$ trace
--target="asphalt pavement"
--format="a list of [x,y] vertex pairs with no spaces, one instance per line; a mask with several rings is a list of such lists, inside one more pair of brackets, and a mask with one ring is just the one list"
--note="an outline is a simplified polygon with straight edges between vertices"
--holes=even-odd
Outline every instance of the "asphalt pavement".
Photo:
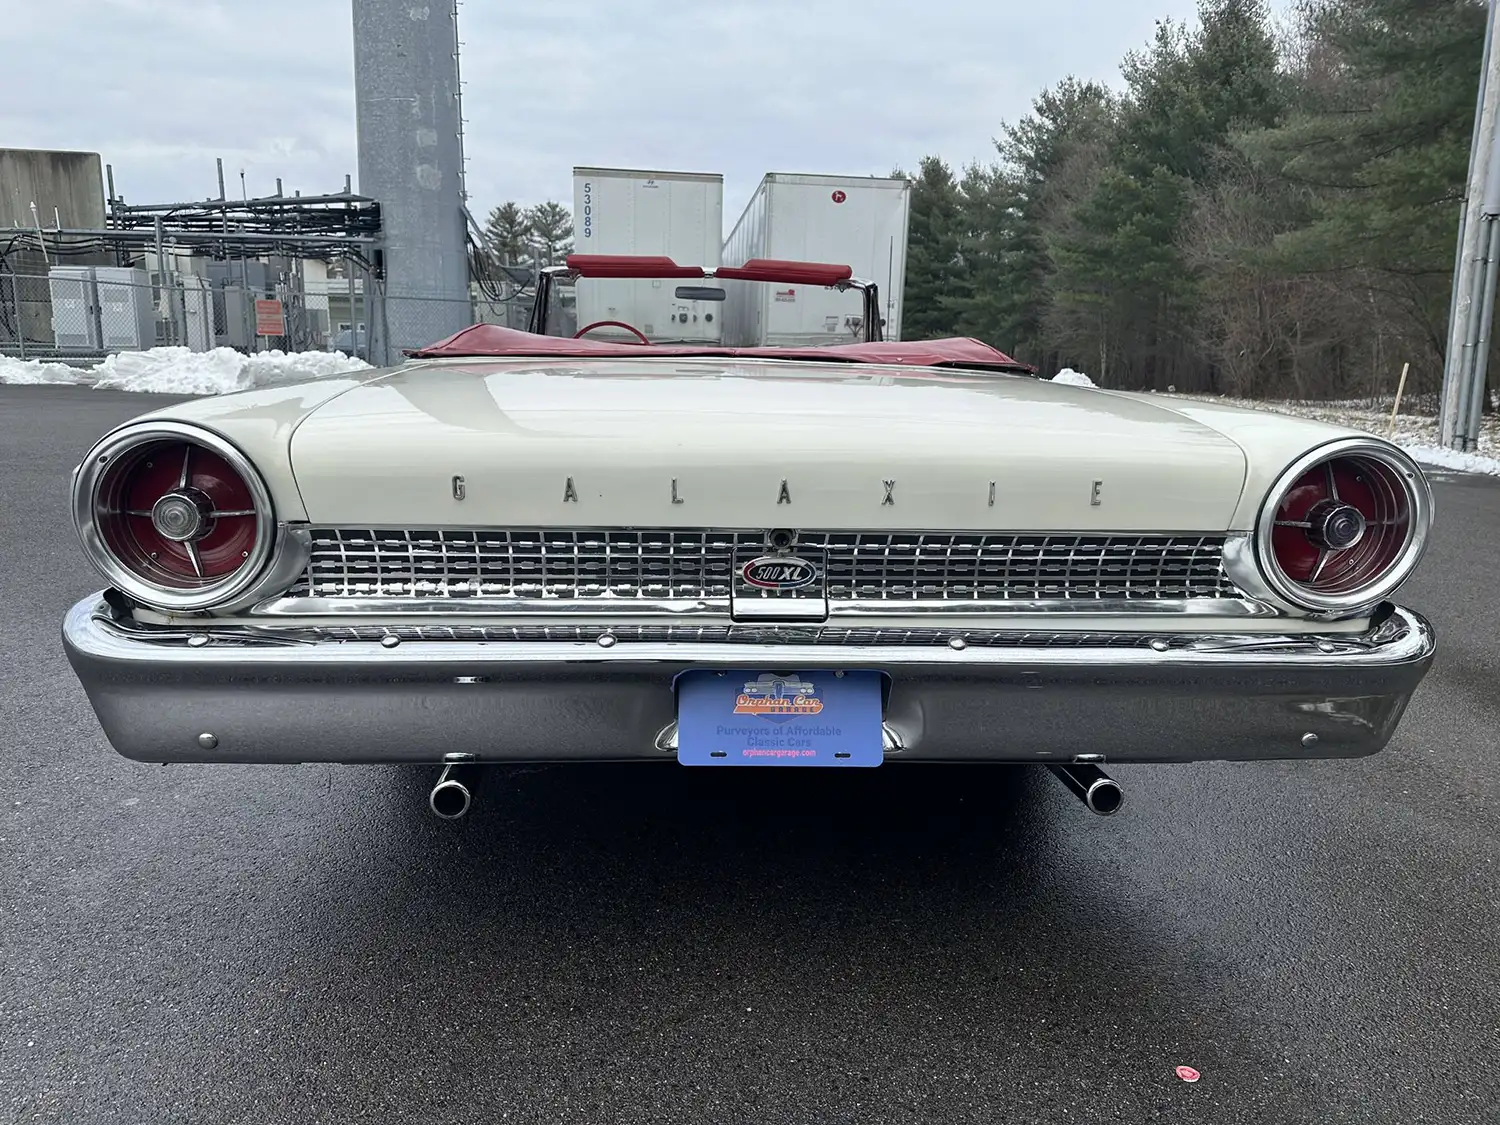
[[[720,1123],[1051,1122],[1500,1122],[1500,871],[1496,805],[1500,785],[1500,480],[1440,476],[1435,544],[1401,599],[1434,620],[1441,650],[1390,748],[1357,761],[1117,768],[1128,804],[1113,819],[1094,818],[1042,770],[1003,767],[889,767],[852,774],[686,770],[667,763],[491,772],[469,819],[439,823],[424,808],[434,771],[399,768],[150,766],[110,750],[59,646],[64,609],[100,584],[79,553],[66,508],[70,468],[107,426],[172,399],[71,388],[0,387],[0,970],[0,1122],[709,1122]],[[1192,1085],[1173,1073],[1182,1064],[1202,1072]]]

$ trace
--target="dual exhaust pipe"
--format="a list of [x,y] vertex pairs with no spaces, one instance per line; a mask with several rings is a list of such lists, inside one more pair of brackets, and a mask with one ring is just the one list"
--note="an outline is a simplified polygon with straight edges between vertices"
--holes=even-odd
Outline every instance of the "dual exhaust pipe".
[[445,820],[456,820],[466,815],[471,807],[476,773],[472,767],[448,764],[443,769],[429,796],[429,806],[434,815]]
[[[1091,811],[1100,816],[1114,815],[1123,804],[1123,794],[1119,785],[1096,766],[1083,763],[1051,764],[1047,768]],[[445,820],[456,820],[465,816],[472,806],[476,773],[473,766],[447,764],[443,769],[429,796],[429,806],[434,815]]]
[[1091,811],[1098,815],[1109,816],[1118,811],[1123,802],[1123,794],[1119,785],[1096,766],[1083,763],[1067,764],[1049,764],[1048,769]]

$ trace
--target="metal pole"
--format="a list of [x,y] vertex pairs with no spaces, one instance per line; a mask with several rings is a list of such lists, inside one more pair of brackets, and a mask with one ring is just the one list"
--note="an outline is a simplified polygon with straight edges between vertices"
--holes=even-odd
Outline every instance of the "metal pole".
[[1479,210],[1481,222],[1486,230],[1481,240],[1488,246],[1484,257],[1482,278],[1476,279],[1476,291],[1480,294],[1479,323],[1469,361],[1471,371],[1466,410],[1459,420],[1461,447],[1470,450],[1477,448],[1480,422],[1485,401],[1487,372],[1497,279],[1496,274],[1500,267],[1500,123],[1496,123],[1497,134],[1491,145],[1485,190]]
[[169,320],[169,343],[176,343],[176,325],[175,304],[171,297],[169,275],[164,251],[163,220],[159,215],[155,221],[155,240],[158,271],[158,282]]
[[1461,448],[1471,451],[1476,449],[1486,389],[1486,379],[1497,282],[1497,268],[1500,264],[1500,220],[1487,215],[1484,223],[1488,236],[1488,244],[1477,330],[1473,351],[1473,367],[1465,414],[1461,420]]
[[1484,252],[1480,244],[1481,230],[1480,216],[1496,139],[1497,114],[1500,108],[1500,52],[1495,51],[1496,28],[1500,21],[1500,2],[1490,2],[1469,173],[1466,183],[1464,217],[1460,227],[1457,268],[1450,310],[1440,411],[1440,444],[1462,449],[1461,421],[1467,416],[1472,389],[1473,349],[1478,330],[1475,303],[1483,288],[1481,273]]
[[[1457,359],[1453,367],[1453,414],[1451,418],[1444,418],[1444,427],[1449,436],[1444,444],[1463,450],[1463,422],[1468,416],[1470,399],[1472,395],[1471,361],[1478,333],[1477,302],[1476,286],[1482,285],[1482,258],[1464,272],[1465,291],[1454,296],[1454,302],[1464,308],[1463,322],[1465,335],[1457,352]],[[1473,223],[1476,233],[1481,224]]]
[[37,204],[31,201],[30,208],[39,247],[44,259],[44,263],[50,267],[51,263],[47,251],[41,225],[38,216]]
[[[243,295],[243,308],[245,313],[246,343],[247,352],[252,353],[258,351],[258,337],[255,332],[256,322],[254,316],[254,308],[249,286],[247,261],[242,249],[240,259]],[[247,201],[247,192],[245,180],[245,172],[241,168],[240,175],[242,186],[242,201]]]
[[[1474,118],[1471,129],[1471,147],[1465,181],[1466,186],[1474,177],[1479,149],[1480,125],[1488,81],[1488,72],[1494,35],[1494,22],[1487,19]],[[1468,196],[1460,202],[1454,264],[1450,292],[1450,319],[1448,344],[1454,335],[1453,320],[1463,272],[1464,248],[1468,222]],[[1452,347],[1446,347],[1444,355],[1444,368],[1439,401],[1440,442],[1443,420],[1456,372]]]
[[98,346],[102,350],[104,346],[104,335],[102,323],[102,308],[99,294],[97,273],[95,267],[89,267],[88,272],[87,291],[88,295],[87,310]]
[[466,158],[464,154],[464,122],[462,106],[462,95],[463,81],[461,77],[460,56],[462,43],[459,37],[459,0],[454,0],[452,7],[452,14],[454,37],[453,60],[455,84],[454,91],[455,116],[457,123],[456,137],[459,155],[458,166],[459,191],[460,205],[465,208],[469,198],[466,186]]
[[17,338],[19,349],[19,358],[24,361],[26,357],[25,331],[20,298],[18,277],[15,272],[10,272],[13,298],[13,305],[15,310]]
[[373,284],[375,298],[378,302],[378,313],[381,324],[382,352],[382,366],[391,365],[391,347],[388,312],[384,279],[374,279],[374,270],[367,273],[371,281],[366,286],[365,306],[368,314],[370,310],[369,302],[371,295],[370,290]]
[[[227,237],[229,232],[228,219],[227,198],[222,157],[216,157],[216,166],[219,194],[219,200],[221,204],[221,233]],[[228,281],[228,275],[226,270],[226,284],[221,291],[221,296],[225,302],[225,333],[232,339],[228,322],[228,303],[227,299]],[[242,297],[242,328],[244,324],[243,309],[243,294]]]

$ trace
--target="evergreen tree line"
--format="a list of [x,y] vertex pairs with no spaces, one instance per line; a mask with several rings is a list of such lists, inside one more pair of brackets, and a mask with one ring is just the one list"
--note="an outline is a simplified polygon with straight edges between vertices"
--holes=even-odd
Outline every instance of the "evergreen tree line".
[[524,267],[560,264],[572,249],[573,243],[572,215],[568,207],[558,202],[548,201],[525,209],[513,201],[507,201],[494,208],[486,219],[485,232],[489,250],[495,265]]
[[1022,120],[1002,127],[995,161],[955,172],[936,155],[922,159],[913,183],[903,337],[975,336],[1050,374],[1065,365],[1084,370],[1103,386],[1268,397],[1324,398],[1390,395],[1403,363],[1412,363],[1407,393],[1434,393],[1440,384],[1459,215],[1468,165],[1485,21],[1483,0],[1302,0],[1275,23],[1262,0],[1201,0],[1197,27],[1161,22],[1150,45],[1124,59],[1122,92],[1071,77],[1042,92]]

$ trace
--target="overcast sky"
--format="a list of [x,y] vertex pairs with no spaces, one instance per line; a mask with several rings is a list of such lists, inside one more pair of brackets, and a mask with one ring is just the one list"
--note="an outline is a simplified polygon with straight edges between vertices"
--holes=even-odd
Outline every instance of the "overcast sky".
[[[571,167],[582,164],[722,172],[725,177],[725,223],[730,227],[764,171],[883,174],[935,152],[956,166],[990,158],[1001,123],[1023,116],[1036,92],[1070,74],[1118,84],[1123,53],[1147,44],[1158,18],[1193,18],[1192,0],[600,0],[467,0],[460,9],[469,193],[478,216],[503,199],[571,201]],[[356,169],[350,0],[53,0],[7,6],[5,67],[0,68],[0,146],[96,150],[114,167],[117,189],[134,203],[201,199],[216,194],[214,158],[223,155],[232,194],[244,168],[249,194],[269,194],[279,174],[288,192],[337,190]]]

